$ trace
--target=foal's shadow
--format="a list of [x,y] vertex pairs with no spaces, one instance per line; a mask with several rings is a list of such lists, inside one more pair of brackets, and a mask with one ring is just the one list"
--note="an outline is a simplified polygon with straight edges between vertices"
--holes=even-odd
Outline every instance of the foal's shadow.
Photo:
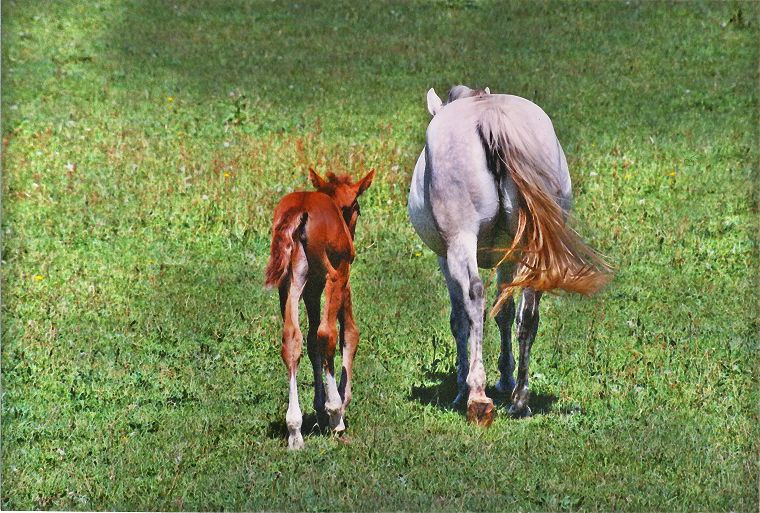
[[[431,405],[443,410],[454,410],[464,412],[464,405],[460,408],[454,408],[452,404],[458,392],[456,371],[446,373],[441,372],[427,373],[425,378],[441,382],[436,385],[430,385],[412,386],[410,398],[425,405]],[[555,395],[542,393],[531,393],[529,404],[534,415],[544,415],[554,411],[553,405],[558,400]],[[497,408],[505,410],[512,404],[508,394],[501,394],[492,385],[486,388],[486,395],[491,398]],[[564,410],[556,410],[560,413],[565,413]]]
[[[301,432],[304,438],[315,436],[332,436],[332,432],[329,426],[327,414],[319,415],[315,412],[303,414]],[[267,431],[267,437],[274,439],[287,440],[289,434],[284,417],[269,423]],[[349,425],[348,421],[344,416],[344,422],[347,429]]]

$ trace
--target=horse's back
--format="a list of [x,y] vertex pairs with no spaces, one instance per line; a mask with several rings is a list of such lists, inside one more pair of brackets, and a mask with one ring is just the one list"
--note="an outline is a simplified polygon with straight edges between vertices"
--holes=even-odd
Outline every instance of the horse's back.
[[[511,127],[510,134],[520,140],[513,143],[520,143],[533,159],[544,163],[556,183],[558,195],[569,194],[571,187],[567,163],[550,118],[538,105],[522,97],[502,94],[494,94],[458,100],[446,106],[432,119],[428,127],[426,141],[435,154],[457,151],[462,151],[462,146],[469,146],[463,152],[483,151],[482,142],[478,134],[479,126],[487,116],[495,114],[505,124]],[[456,141],[462,141],[453,148],[452,143]]]

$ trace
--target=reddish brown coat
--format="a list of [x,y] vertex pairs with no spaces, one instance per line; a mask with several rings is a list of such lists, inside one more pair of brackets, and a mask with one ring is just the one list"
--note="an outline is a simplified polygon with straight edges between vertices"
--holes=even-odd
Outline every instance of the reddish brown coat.
[[[328,271],[325,263],[329,262],[331,268],[338,268],[343,261],[352,262],[355,256],[355,251],[352,236],[339,208],[330,196],[324,193],[317,192],[297,192],[286,195],[275,208],[270,264],[267,268],[265,285],[269,288],[278,287],[287,275],[289,262],[294,236],[299,236],[302,242],[309,241],[304,246],[309,267],[312,273]],[[300,233],[295,233],[300,227]]]
[[[359,212],[358,198],[370,185],[374,176],[374,170],[354,185],[348,177],[339,177],[329,173],[327,181],[310,169],[310,178],[317,192],[298,192],[286,195],[275,208],[270,256],[266,269],[265,285],[269,288],[278,287],[283,324],[281,356],[288,370],[290,385],[289,406],[286,421],[289,432],[289,448],[299,448],[304,445],[300,430],[302,418],[297,396],[296,372],[301,355],[303,338],[299,324],[298,306],[302,298],[306,306],[309,322],[307,342],[309,355],[313,365],[316,409],[329,415],[331,427],[336,431],[344,430],[343,415],[351,399],[352,362],[358,345],[359,333],[353,318],[351,292],[349,282],[350,266],[355,256],[353,237]],[[336,383],[333,364],[338,335],[336,328],[338,321],[341,327],[340,334],[344,370],[339,388]],[[323,291],[325,296],[324,311],[320,313],[320,301]],[[324,370],[325,386],[322,381]]]

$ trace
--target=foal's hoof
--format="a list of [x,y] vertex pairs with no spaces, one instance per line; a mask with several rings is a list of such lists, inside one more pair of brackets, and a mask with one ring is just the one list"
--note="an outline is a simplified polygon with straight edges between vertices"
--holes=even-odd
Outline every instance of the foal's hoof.
[[339,433],[345,430],[345,426],[344,424],[341,405],[339,404],[335,405],[331,405],[327,404],[326,407],[326,412],[329,418],[329,423],[330,429],[334,432]]
[[487,397],[482,398],[472,399],[468,401],[467,410],[467,417],[469,421],[486,428],[492,424],[495,412],[493,400]]
[[335,417],[330,417],[330,428],[334,433],[339,434],[346,430],[344,420],[342,415]]
[[318,431],[323,430],[327,426],[329,426],[329,416],[324,409],[315,411],[316,423],[315,427],[316,427]]
[[515,387],[512,396],[512,404],[509,409],[509,414],[515,418],[523,418],[532,416],[532,412],[528,405],[530,394],[527,386]]

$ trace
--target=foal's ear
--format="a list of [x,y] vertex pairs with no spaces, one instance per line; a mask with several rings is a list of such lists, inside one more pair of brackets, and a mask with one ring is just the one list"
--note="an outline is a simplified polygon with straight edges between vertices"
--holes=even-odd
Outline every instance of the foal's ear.
[[371,169],[369,173],[356,184],[357,192],[356,197],[360,196],[371,184],[374,178],[375,174],[375,170]]
[[442,102],[432,87],[427,91],[427,108],[431,116],[435,116],[442,106]]
[[318,190],[325,186],[327,183],[323,178],[318,175],[314,169],[310,167],[309,170],[309,177],[311,182],[314,187]]

